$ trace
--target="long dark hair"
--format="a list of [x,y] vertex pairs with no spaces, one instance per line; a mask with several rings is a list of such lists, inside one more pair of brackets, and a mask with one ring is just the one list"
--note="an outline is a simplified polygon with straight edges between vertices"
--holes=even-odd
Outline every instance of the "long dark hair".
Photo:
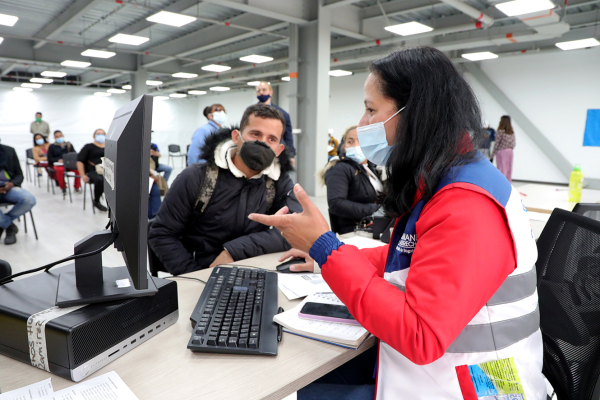
[[396,51],[370,65],[369,71],[378,78],[381,95],[394,100],[398,109],[407,106],[401,113],[401,118],[396,130],[395,141],[387,164],[388,176],[388,192],[381,199],[385,209],[391,216],[398,216],[410,210],[414,202],[415,195],[419,187],[425,200],[430,199],[438,183],[450,167],[470,163],[477,155],[475,148],[481,139],[483,127],[479,105],[471,88],[449,59],[439,50],[429,47],[416,47]]
[[499,125],[497,130],[502,130],[507,134],[514,134],[514,131],[511,124],[511,120],[510,116],[506,115],[505,115],[501,117]]

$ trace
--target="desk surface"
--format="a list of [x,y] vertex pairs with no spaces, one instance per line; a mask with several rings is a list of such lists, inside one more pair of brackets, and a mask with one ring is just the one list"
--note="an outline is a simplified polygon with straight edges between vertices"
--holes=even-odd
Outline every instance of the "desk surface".
[[[186,348],[192,330],[189,317],[204,287],[204,283],[186,279],[175,279],[178,285],[179,307],[179,318],[175,325],[95,373],[92,377],[115,370],[140,400],[165,399],[280,399],[294,392],[351,359],[372,346],[376,340],[372,337],[358,350],[350,350],[285,333],[276,357],[199,353],[194,353]],[[55,391],[71,386],[73,382],[0,355],[0,386],[3,393],[52,377],[52,383]],[[245,260],[237,263],[274,270],[281,252]],[[298,304],[300,300],[290,301],[279,291],[278,304],[287,310]],[[185,275],[206,280],[212,270],[202,270]]]
[[[551,214],[554,208],[559,208],[572,211],[576,203],[568,202],[568,188],[564,186],[533,184],[527,184],[516,188],[521,194],[521,198],[526,208],[530,211]],[[600,190],[583,189],[581,199],[581,203],[593,203],[600,202]]]

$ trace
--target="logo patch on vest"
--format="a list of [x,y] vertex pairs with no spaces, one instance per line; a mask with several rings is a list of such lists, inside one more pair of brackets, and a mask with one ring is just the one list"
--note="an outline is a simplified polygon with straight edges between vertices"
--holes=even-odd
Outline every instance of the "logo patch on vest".
[[416,245],[417,239],[416,234],[409,234],[403,233],[401,239],[400,239],[396,248],[397,251],[402,253],[411,254],[413,253]]

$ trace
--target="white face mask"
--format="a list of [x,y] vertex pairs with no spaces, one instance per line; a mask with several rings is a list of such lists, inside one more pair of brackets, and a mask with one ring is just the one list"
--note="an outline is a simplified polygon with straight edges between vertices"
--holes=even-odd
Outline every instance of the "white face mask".
[[226,124],[228,122],[226,113],[223,111],[218,111],[213,113],[213,121],[218,124],[222,126]]
[[360,148],[367,159],[377,165],[385,165],[389,157],[392,146],[388,146],[384,124],[402,111],[406,106],[399,110],[385,121],[376,123],[361,127],[357,127],[358,140],[360,144]]
[[361,150],[362,149],[358,146],[354,146],[356,147],[350,147],[346,149],[346,157],[347,157],[353,160],[359,164],[361,164],[367,159]]

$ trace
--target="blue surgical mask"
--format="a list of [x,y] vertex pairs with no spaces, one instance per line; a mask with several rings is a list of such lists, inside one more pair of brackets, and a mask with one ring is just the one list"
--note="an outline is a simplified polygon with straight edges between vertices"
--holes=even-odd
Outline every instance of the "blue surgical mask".
[[65,140],[64,137],[60,137],[55,140],[57,144],[58,143],[60,144],[64,143]]
[[95,141],[101,144],[105,143],[106,136],[104,135],[96,135],[95,137]]
[[37,145],[42,145],[44,144],[44,140],[42,139],[37,139],[36,142]]
[[404,106],[384,122],[380,122],[357,128],[358,139],[362,152],[368,160],[379,166],[385,165],[389,158],[392,147],[388,145],[384,124],[402,111],[407,106]]
[[257,99],[262,103],[266,102],[271,96],[270,94],[263,94],[261,95],[257,95]]
[[345,153],[346,157],[347,157],[360,164],[361,164],[367,159],[366,157],[359,146],[355,146],[357,147],[352,147],[346,148]]

